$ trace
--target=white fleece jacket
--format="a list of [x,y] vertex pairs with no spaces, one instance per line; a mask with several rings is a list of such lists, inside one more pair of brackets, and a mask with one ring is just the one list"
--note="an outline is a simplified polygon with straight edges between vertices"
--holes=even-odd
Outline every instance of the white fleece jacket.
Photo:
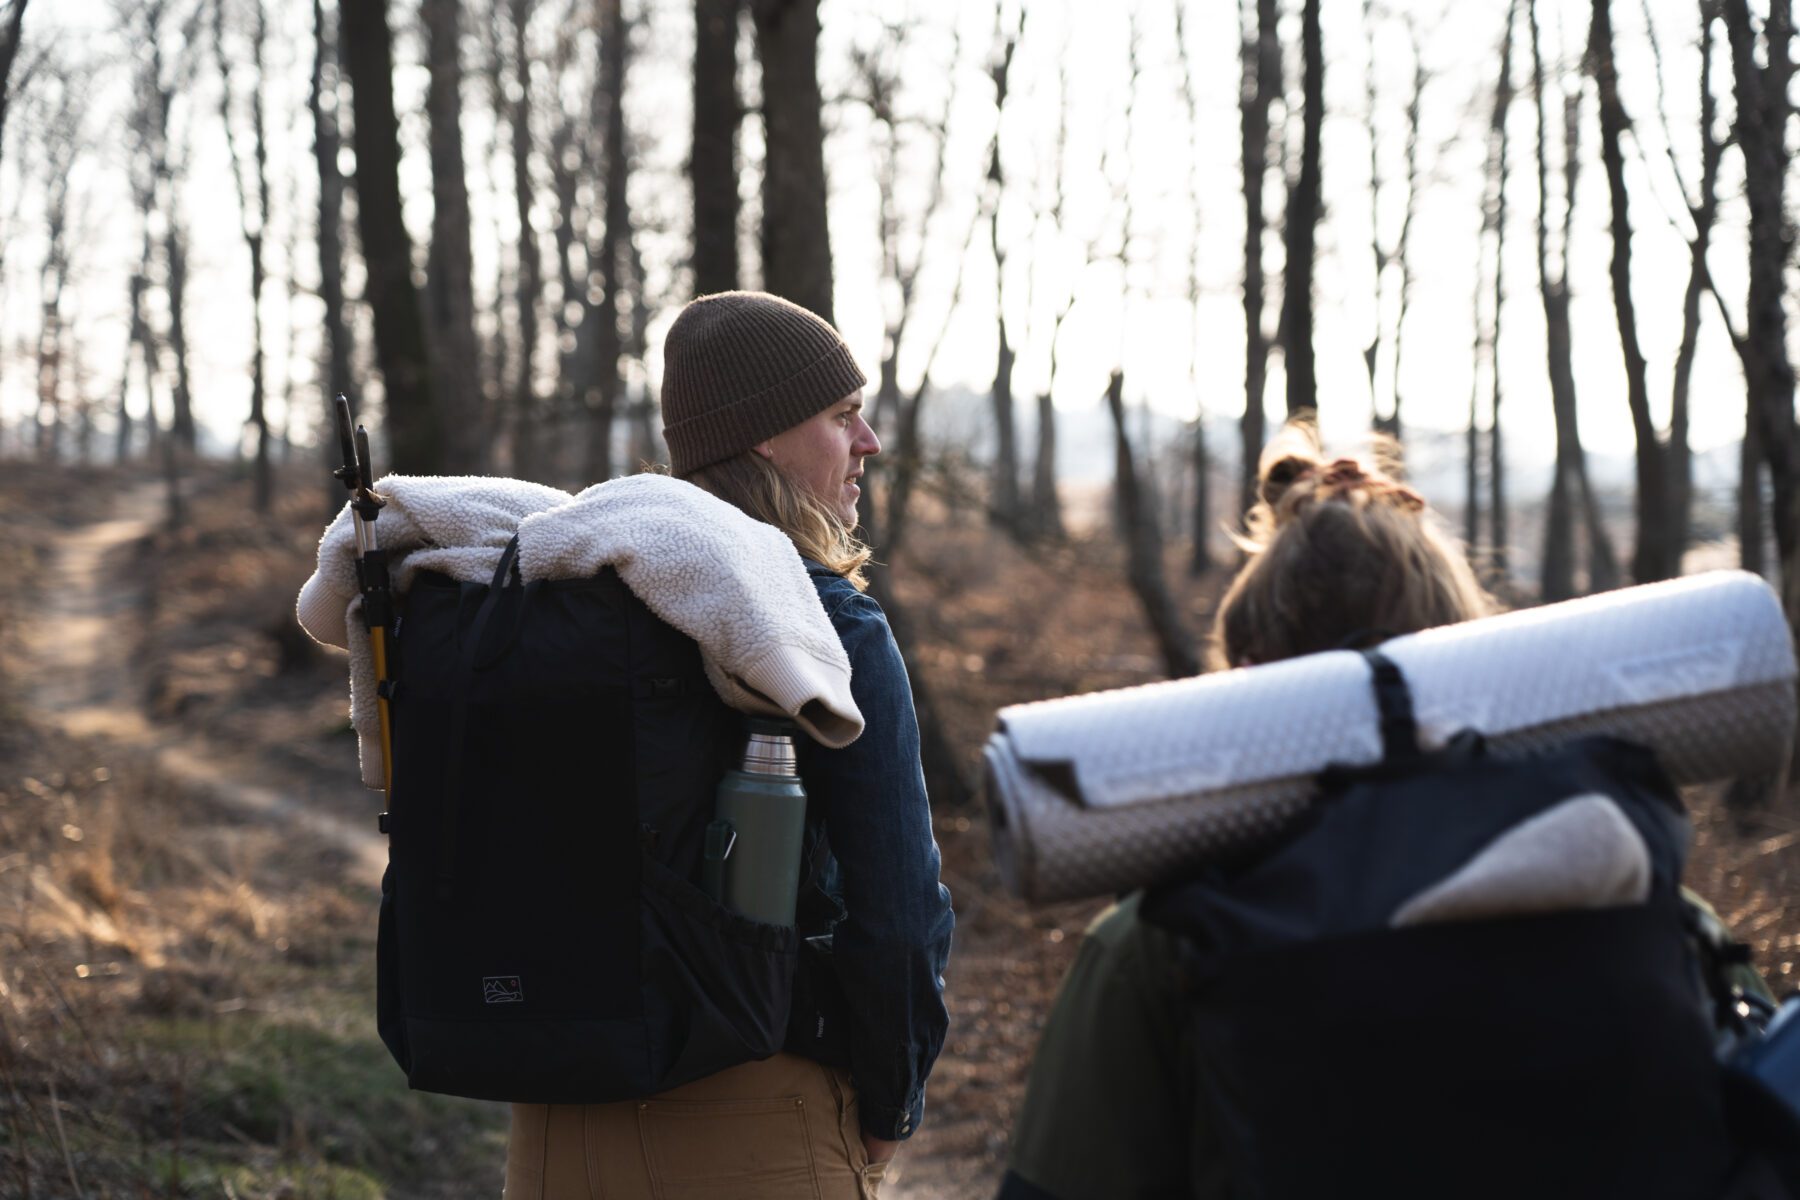
[[[596,485],[575,496],[530,482],[488,477],[386,477],[379,488],[388,501],[375,527],[389,555],[392,587],[404,594],[417,570],[435,570],[462,581],[489,582],[508,539],[520,537],[519,570],[525,580],[588,577],[609,564],[656,615],[699,643],[709,680],[724,702],[744,712],[791,717],[821,744],[840,748],[860,735],[863,720],[851,697],[849,660],[788,537],[690,483],[645,473]],[[301,589],[296,609],[300,625],[319,642],[348,649],[351,656],[351,708],[366,786],[379,788],[382,782],[373,665],[355,574],[356,542],[348,505],[321,537],[317,570]]]

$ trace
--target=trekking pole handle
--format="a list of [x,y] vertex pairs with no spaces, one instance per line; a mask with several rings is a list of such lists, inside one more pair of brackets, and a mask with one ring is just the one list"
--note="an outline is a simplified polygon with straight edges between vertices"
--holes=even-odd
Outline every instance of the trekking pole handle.
[[360,472],[353,434],[353,420],[349,399],[344,393],[338,393],[334,401],[335,419],[343,465],[332,472],[353,495],[366,484]]
[[368,432],[360,423],[356,428],[354,437],[356,470],[360,478],[360,486],[353,496],[352,503],[357,515],[361,517],[367,539],[364,551],[376,549],[379,544],[375,536],[374,523],[387,500],[373,490]]

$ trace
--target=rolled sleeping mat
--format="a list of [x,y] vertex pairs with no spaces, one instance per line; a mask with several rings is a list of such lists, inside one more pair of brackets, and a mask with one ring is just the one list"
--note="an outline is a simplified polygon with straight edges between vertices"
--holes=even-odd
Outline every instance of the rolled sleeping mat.
[[[1128,891],[1256,845],[1279,834],[1311,802],[1317,774],[1329,765],[1373,765],[1383,754],[1368,663],[1354,651],[1335,651],[1187,679],[1002,708],[985,751],[987,795],[996,855],[1008,889],[1030,901],[1046,902]],[[1480,731],[1496,753],[1524,753],[1584,735],[1609,734],[1649,746],[1678,785],[1740,779],[1773,789],[1783,785],[1796,722],[1795,657],[1779,599],[1762,579],[1744,571],[1719,571],[1436,628],[1382,643],[1409,683],[1423,745],[1440,745],[1463,728]]]

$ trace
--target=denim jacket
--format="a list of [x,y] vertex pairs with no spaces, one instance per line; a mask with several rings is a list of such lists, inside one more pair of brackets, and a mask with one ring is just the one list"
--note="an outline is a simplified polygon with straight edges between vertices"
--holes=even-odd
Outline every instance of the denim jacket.
[[[809,797],[810,880],[800,899],[801,934],[831,933],[827,978],[833,997],[803,1018],[818,1027],[790,1031],[788,1049],[848,1067],[856,1087],[862,1128],[874,1137],[901,1141],[917,1130],[922,1120],[926,1079],[943,1044],[949,1018],[941,995],[954,922],[948,890],[939,882],[940,863],[919,756],[919,737],[908,676],[880,605],[832,571],[808,559],[809,575],[852,664],[852,693],[866,723],[863,734],[847,747],[834,751],[801,738],[798,766]],[[827,1009],[841,1028],[826,1040]]]

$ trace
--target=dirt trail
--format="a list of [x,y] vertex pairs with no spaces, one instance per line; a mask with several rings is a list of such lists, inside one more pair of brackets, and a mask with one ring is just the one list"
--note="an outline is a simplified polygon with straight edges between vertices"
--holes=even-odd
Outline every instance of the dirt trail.
[[141,682],[133,671],[145,585],[132,568],[132,549],[151,534],[162,512],[163,490],[160,483],[143,483],[119,493],[106,519],[71,529],[58,537],[46,571],[39,603],[23,622],[28,707],[36,717],[75,737],[96,738],[147,755],[164,775],[220,804],[250,816],[304,830],[350,853],[358,878],[377,886],[387,855],[378,833],[307,802],[303,788],[274,766],[242,752],[227,749],[194,730],[154,720],[145,712]]
[[[143,757],[168,779],[251,821],[248,830],[303,830],[350,854],[358,877],[376,885],[387,856],[347,756],[339,770],[309,770],[302,759],[263,739],[208,736],[195,719],[160,719],[152,712],[147,663],[168,647],[144,646],[152,628],[142,554],[164,510],[159,483],[126,486],[100,518],[60,531],[46,561],[35,609],[22,621],[24,704],[39,723]],[[948,814],[937,820],[945,872],[961,912],[948,994],[954,1030],[932,1080],[931,1116],[892,1168],[882,1194],[889,1200],[980,1200],[993,1194],[1004,1155],[1005,1136],[1043,1010],[1088,913],[1080,911],[1029,912],[1000,894],[980,829],[969,817]],[[199,661],[228,659],[230,648],[201,646]],[[180,654],[192,661],[191,643]]]

